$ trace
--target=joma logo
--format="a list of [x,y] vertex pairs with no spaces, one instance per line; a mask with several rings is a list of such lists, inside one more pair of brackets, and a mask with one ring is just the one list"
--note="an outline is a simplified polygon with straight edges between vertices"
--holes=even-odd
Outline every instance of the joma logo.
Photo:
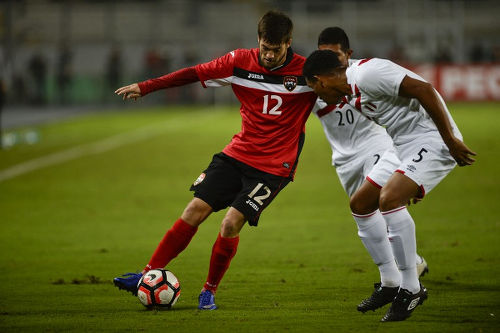
[[255,211],[259,211],[259,207],[253,202],[249,199],[246,202],[248,205],[252,207]]
[[249,80],[250,79],[255,79],[262,80],[264,79],[263,75],[260,74],[250,73],[248,75]]

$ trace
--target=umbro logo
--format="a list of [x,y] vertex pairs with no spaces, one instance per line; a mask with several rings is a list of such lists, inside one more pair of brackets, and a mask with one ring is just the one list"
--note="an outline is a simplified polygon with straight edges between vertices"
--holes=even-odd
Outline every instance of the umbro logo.
[[414,165],[409,164],[408,166],[407,164],[406,170],[410,172],[415,172],[416,170],[416,166]]
[[248,77],[246,78],[251,79],[253,79],[264,80],[264,76],[260,74],[250,73],[248,73]]
[[418,298],[413,299],[410,303],[407,309],[409,311],[413,310],[418,304],[420,299],[420,297],[416,297]]

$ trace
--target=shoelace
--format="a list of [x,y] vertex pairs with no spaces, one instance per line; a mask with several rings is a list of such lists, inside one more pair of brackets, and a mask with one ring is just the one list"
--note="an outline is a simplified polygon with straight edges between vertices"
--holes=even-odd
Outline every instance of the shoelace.
[[209,305],[210,305],[212,294],[209,292],[203,292],[202,295],[201,300],[202,304]]

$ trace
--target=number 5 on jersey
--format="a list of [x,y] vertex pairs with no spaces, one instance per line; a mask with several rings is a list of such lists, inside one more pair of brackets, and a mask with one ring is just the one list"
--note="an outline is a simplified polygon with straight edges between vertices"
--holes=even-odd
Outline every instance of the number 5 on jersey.
[[[264,95],[263,110],[263,114],[277,115],[281,115],[282,111],[280,110],[279,109],[283,103],[282,98],[278,95]],[[271,101],[276,101],[276,103],[269,111],[269,105]]]
[[428,152],[429,151],[424,148],[422,148],[418,154],[417,153],[418,157],[417,159],[412,159],[414,160],[412,161],[417,163],[423,160],[423,154]]

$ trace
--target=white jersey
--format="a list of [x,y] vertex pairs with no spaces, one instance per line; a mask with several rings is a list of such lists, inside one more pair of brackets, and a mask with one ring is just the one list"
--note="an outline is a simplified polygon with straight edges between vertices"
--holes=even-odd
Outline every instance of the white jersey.
[[[342,166],[363,154],[370,154],[374,146],[378,147],[377,151],[389,149],[393,147],[392,140],[384,129],[376,124],[358,111],[355,107],[351,106],[345,97],[341,103],[334,105],[328,105],[319,98],[313,111],[320,121],[322,125],[325,135],[332,149],[332,164],[336,167]],[[349,59],[349,65],[357,62],[358,60]]]
[[[353,195],[366,178],[376,186],[381,188],[390,176],[398,166],[400,162],[395,153],[392,140],[385,130],[370,120],[349,104],[346,97],[338,105],[328,105],[319,98],[313,111],[320,121],[327,139],[332,150],[332,164],[336,167],[336,172],[344,189],[349,196]],[[349,59],[349,65],[358,61]]]
[[[440,135],[434,122],[416,99],[405,98],[398,95],[400,85],[404,77],[408,76],[425,82],[425,80],[416,74],[388,60],[374,58],[357,61],[346,69],[347,83],[351,86],[352,94],[349,103],[369,118],[385,128],[387,132],[391,137],[396,147],[422,137],[430,135]],[[449,119],[454,133],[457,138],[462,139],[461,134],[438,93]]]
[[[371,175],[372,179],[368,179],[376,186],[382,187],[400,163],[394,151],[392,140],[384,129],[368,119],[348,103],[346,98],[339,105],[328,105],[319,98],[317,104],[318,109],[313,110],[321,123],[326,137],[332,149],[332,164],[336,167],[336,172],[343,187],[350,198],[362,184],[366,177]],[[389,150],[393,154],[388,154]]]
[[313,111],[321,122],[326,137],[332,149],[332,163],[336,168],[344,165],[355,158],[361,155],[369,154],[373,147],[377,146],[378,150],[386,150],[393,147],[392,140],[384,129],[368,119],[346,101],[347,99],[336,105],[328,105],[323,101],[319,99],[316,104],[321,108]]

